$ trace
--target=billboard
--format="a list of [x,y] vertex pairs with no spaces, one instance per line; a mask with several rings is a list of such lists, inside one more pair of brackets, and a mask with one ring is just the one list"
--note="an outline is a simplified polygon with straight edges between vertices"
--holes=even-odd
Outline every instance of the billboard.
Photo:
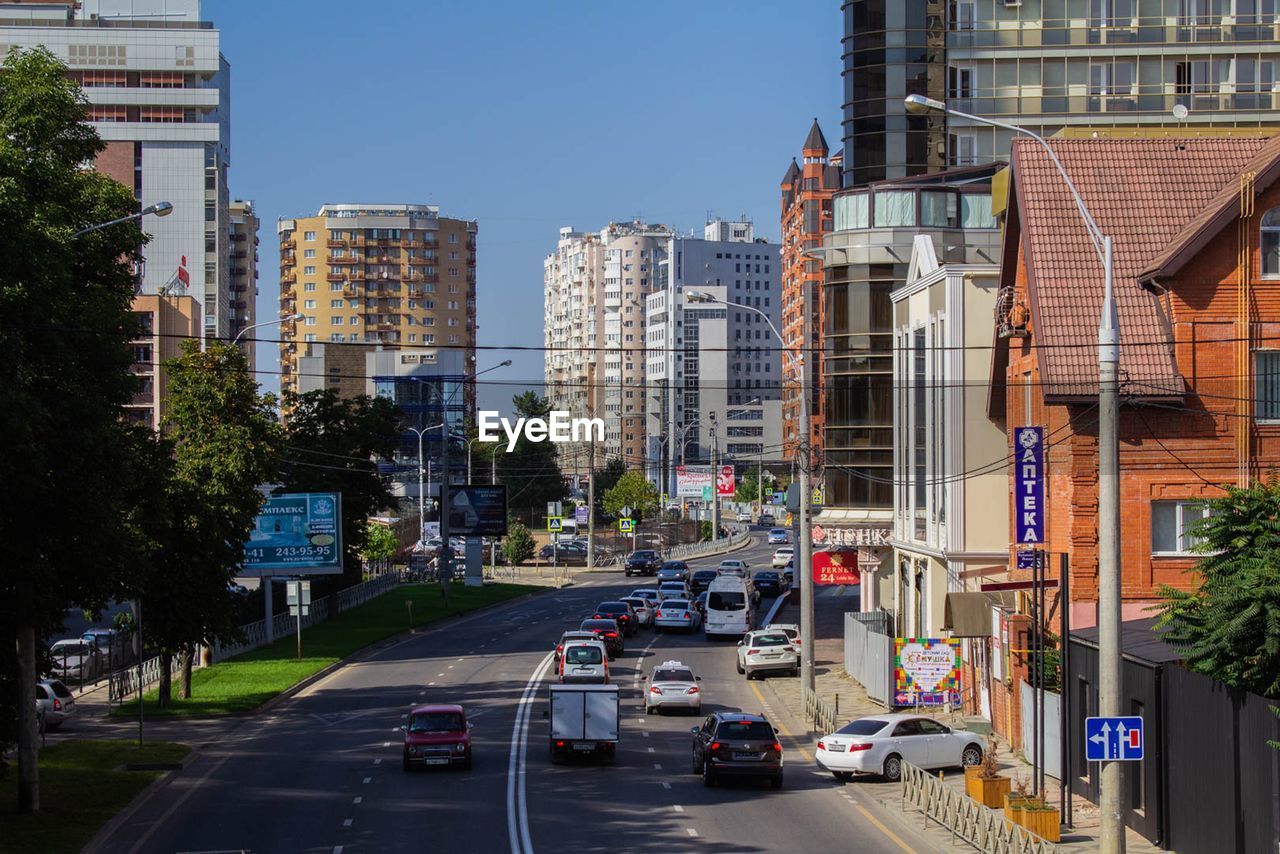
[[721,497],[731,497],[736,493],[735,482],[735,473],[733,465],[726,465],[721,467],[716,479],[716,494]]
[[812,567],[813,583],[817,585],[852,585],[861,583],[857,550],[847,551],[813,551],[812,556]]
[[716,481],[714,470],[709,466],[676,466],[677,491],[676,497],[697,498],[702,498],[704,487],[713,487]]
[[959,639],[911,638],[895,638],[895,687],[893,705],[898,706],[934,706],[958,704],[960,699],[960,657]]
[[341,497],[339,493],[301,493],[271,496],[267,498],[245,545],[243,570],[237,576],[256,577],[286,575],[340,574],[342,570]]
[[449,526],[451,536],[485,536],[496,537],[505,536],[507,532],[507,494],[505,485],[461,485],[455,484],[450,486],[450,506]]
[[1015,510],[1017,543],[1022,544],[1044,543],[1044,432],[1042,427],[1023,427],[1016,430],[1015,465]]

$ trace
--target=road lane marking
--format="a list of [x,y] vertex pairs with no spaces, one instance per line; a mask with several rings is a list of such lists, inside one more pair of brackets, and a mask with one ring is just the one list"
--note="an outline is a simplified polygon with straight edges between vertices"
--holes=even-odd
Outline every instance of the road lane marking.
[[642,734],[642,736],[646,738],[650,737],[650,732],[646,730],[643,730],[641,734]]
[[[780,719],[771,717],[782,735],[788,738],[794,738],[785,725]],[[815,762],[814,758],[805,746],[797,744],[796,749],[810,762]],[[765,701],[763,696],[758,687],[753,681],[749,685],[763,706]]]
[[448,665],[447,669],[454,669],[455,665],[451,664],[449,665]]
[[686,828],[687,834],[691,837],[697,837],[698,835],[697,831],[692,828]]
[[671,789],[672,787],[670,783],[665,781],[661,783],[661,784],[664,789]]
[[538,686],[554,658],[554,650],[546,654],[529,678],[517,707],[517,712],[513,726],[508,770],[507,791],[507,813],[509,840],[512,854],[534,854],[529,827],[526,786],[528,727]]
[[379,765],[382,763],[382,759],[378,758],[373,761],[374,766],[375,765]]
[[438,678],[441,678],[445,676],[445,673],[441,672],[442,673],[437,674]]
[[[383,743],[383,747],[390,747],[392,742],[388,741]],[[398,730],[394,730],[392,731],[396,731]]]
[[372,778],[370,777],[366,777],[362,780],[363,784],[368,784],[371,782]]
[[361,803],[362,802],[362,798],[361,796],[357,796],[353,798],[353,804],[357,805]]
[[343,828],[347,828],[351,827],[353,823],[353,819],[348,818],[343,820]]
[[465,660],[464,658],[460,657],[461,658],[457,658],[456,661],[461,662]]
[[656,753],[656,749],[652,747],[648,747],[647,750],[650,753]]
[[682,805],[673,805],[673,810],[678,813],[683,813],[684,809]]
[[429,688],[431,686],[435,686],[436,684],[435,680],[428,683]]
[[911,848],[873,815],[866,808],[860,804],[855,804],[856,807],[863,815],[870,822],[903,850],[911,854],[915,854],[914,849]]
[[654,769],[657,770],[662,770],[662,765],[659,763],[654,763]]
[[342,854],[343,850],[343,846],[339,845],[334,847],[332,854]]

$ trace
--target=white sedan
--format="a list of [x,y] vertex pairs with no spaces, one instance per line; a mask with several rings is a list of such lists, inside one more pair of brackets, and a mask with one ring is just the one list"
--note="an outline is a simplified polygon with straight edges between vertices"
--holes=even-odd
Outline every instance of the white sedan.
[[930,717],[908,714],[889,714],[854,720],[834,733],[822,737],[817,744],[816,761],[819,766],[832,772],[836,779],[844,781],[856,774],[879,774],[892,783],[901,778],[901,764],[904,760],[923,769],[931,769],[975,765],[981,761],[983,753],[980,736],[970,732],[953,730]]
[[654,625],[656,630],[681,629],[692,632],[700,628],[702,620],[700,612],[688,599],[678,599],[673,597],[665,600],[660,604],[656,613]]
[[676,708],[690,711],[695,716],[701,713],[701,692],[697,682],[702,678],[693,674],[692,670],[679,661],[669,660],[655,667],[650,677],[646,677],[648,685],[645,695],[645,714],[652,714],[665,708]]
[[794,553],[794,547],[788,546],[784,546],[779,548],[773,553],[771,561],[773,568],[782,568],[792,561]]
[[737,648],[737,672],[750,679],[759,674],[782,671],[794,676],[798,674],[799,662],[799,655],[789,638],[783,632],[770,629],[762,629],[747,633]]
[[639,596],[633,596],[631,597],[625,597],[619,600],[631,605],[637,616],[638,623],[642,626],[652,626],[654,618],[654,611],[649,604],[649,600]]

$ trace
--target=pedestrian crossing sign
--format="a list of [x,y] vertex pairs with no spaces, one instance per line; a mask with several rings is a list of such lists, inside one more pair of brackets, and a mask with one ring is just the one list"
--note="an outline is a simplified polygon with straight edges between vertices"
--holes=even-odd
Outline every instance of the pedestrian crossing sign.
[[550,532],[557,533],[562,531],[562,518],[558,516],[547,516],[547,531]]
[[619,529],[621,533],[632,533],[634,528],[634,520],[630,518],[621,518],[619,521]]

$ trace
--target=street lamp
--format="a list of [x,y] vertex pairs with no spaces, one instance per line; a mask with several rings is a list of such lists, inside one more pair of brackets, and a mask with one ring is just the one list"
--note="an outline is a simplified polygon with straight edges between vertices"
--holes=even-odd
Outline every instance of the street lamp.
[[[1028,136],[1044,148],[1072,196],[1104,271],[1104,292],[1098,328],[1099,426],[1099,515],[1098,616],[1099,638],[1099,716],[1109,717],[1121,715],[1122,654],[1120,645],[1121,599],[1118,436],[1118,371],[1119,321],[1113,286],[1113,239],[1101,230],[1051,145],[1042,136],[1017,125],[954,110],[941,101],[916,94],[905,98],[906,109],[911,113],[940,112]],[[1102,762],[1100,795],[1101,847],[1105,853],[1124,851],[1125,827],[1122,815],[1122,762]]]
[[701,291],[685,291],[686,301],[701,303],[717,303],[755,313],[763,319],[783,347],[782,352],[790,359],[800,378],[801,390],[799,419],[803,438],[800,444],[801,459],[799,493],[799,558],[797,567],[801,588],[801,664],[802,686],[812,693],[815,686],[814,650],[814,617],[812,565],[812,540],[809,528],[810,484],[810,470],[812,461],[810,451],[810,424],[808,410],[809,393],[806,374],[807,363],[802,354],[796,355],[786,348],[785,341],[768,314],[752,306],[731,302]]
[[144,208],[138,212],[78,230],[71,235],[73,239],[88,233],[126,222],[139,220],[148,215],[163,217],[167,216],[173,212],[173,206],[170,202],[162,201]]
[[305,319],[305,315],[300,313],[287,316],[283,318],[270,320],[251,325],[242,330],[233,338],[231,343],[234,345],[238,344],[241,338],[248,332],[254,329],[275,324],[280,324],[299,321]]

